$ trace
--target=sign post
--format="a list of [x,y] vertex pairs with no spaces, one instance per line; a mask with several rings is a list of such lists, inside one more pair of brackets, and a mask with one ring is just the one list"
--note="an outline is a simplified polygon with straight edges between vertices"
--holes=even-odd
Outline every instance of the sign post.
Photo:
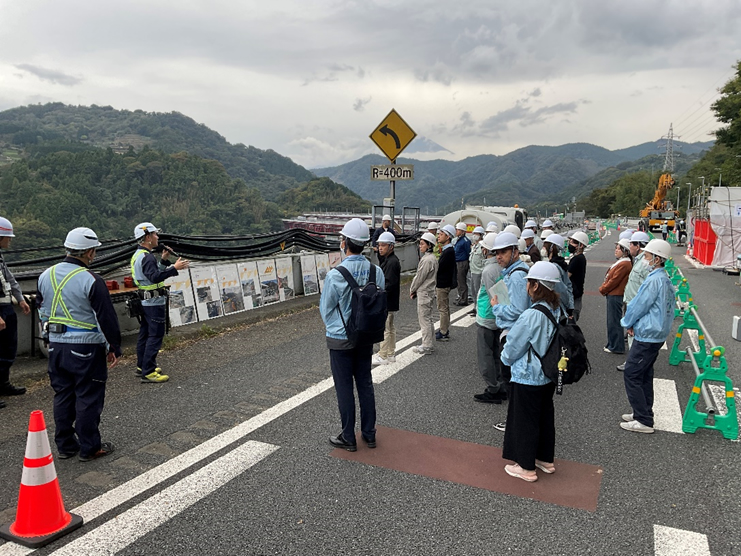
[[370,135],[371,139],[391,162],[391,166],[371,166],[371,180],[379,180],[390,179],[390,192],[388,200],[390,206],[394,207],[395,201],[395,188],[396,180],[413,180],[413,165],[396,165],[396,160],[399,155],[411,142],[417,135],[393,108],[390,112]]

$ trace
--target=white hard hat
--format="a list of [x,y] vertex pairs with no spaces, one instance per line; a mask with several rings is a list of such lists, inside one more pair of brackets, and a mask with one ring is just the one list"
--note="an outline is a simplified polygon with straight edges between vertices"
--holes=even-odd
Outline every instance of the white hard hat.
[[542,226],[543,228],[548,227],[552,227],[554,226],[553,222],[549,219],[547,219],[543,222]]
[[156,228],[151,222],[144,222],[137,225],[134,232],[135,239],[140,239],[146,235],[146,233],[160,232],[160,229]]
[[493,251],[494,247],[495,241],[498,236],[497,232],[492,232],[485,235],[481,242],[481,246],[489,251]]
[[456,230],[467,231],[467,226],[465,223],[461,222],[460,222],[456,224],[455,228]]
[[498,229],[498,224],[494,221],[489,221],[487,224],[487,229],[491,227],[493,227],[496,229]]
[[101,245],[96,234],[92,229],[84,227],[79,227],[70,231],[67,235],[64,244],[65,247],[72,250],[85,250],[98,247]]
[[486,232],[491,232],[495,233],[498,231],[498,227],[497,226],[494,222],[490,222],[488,225],[487,223]]
[[484,228],[481,226],[476,226],[474,230],[473,229],[473,233],[479,234],[483,236],[486,232]]
[[511,233],[513,234],[519,239],[521,232],[518,226],[514,225],[509,225],[504,228],[503,232]]
[[383,232],[379,237],[377,241],[377,243],[386,243],[395,244],[395,237],[393,233],[389,232]]
[[521,239],[531,239],[535,237],[535,232],[531,229],[527,227],[522,231],[521,235]]
[[455,237],[455,234],[456,230],[452,225],[448,224],[442,227],[442,231],[446,233],[451,238]]
[[619,234],[619,239],[626,239],[630,240],[632,235],[633,235],[633,232],[629,230],[625,230]]
[[572,239],[573,239],[578,242],[585,246],[589,246],[589,240],[588,236],[585,232],[579,231],[578,231],[573,234]]
[[368,225],[362,220],[358,218],[353,218],[344,225],[342,230],[341,235],[350,240],[360,243],[364,243],[369,241],[370,237]]
[[533,220],[531,219],[526,222],[524,227],[527,228],[531,228],[533,227],[537,228],[537,223]]
[[669,243],[663,240],[659,239],[652,239],[647,245],[644,249],[644,251],[660,257],[666,260],[667,259],[671,258],[671,247]]
[[560,273],[556,265],[547,261],[537,261],[530,269],[527,275],[527,278],[537,280],[544,286],[550,290],[553,290],[555,286],[560,280]]
[[392,219],[390,215],[388,214],[384,214],[382,217],[382,221],[391,221]]
[[626,238],[623,238],[616,242],[616,245],[619,245],[627,250],[628,249],[630,248],[630,240]]
[[543,230],[541,234],[541,238],[544,240],[549,236],[556,232],[552,231],[554,230]]
[[638,242],[647,243],[651,240],[647,233],[640,231],[635,231],[630,238],[631,243],[632,242]]
[[425,232],[420,238],[428,242],[434,246],[438,243],[437,242],[435,235],[429,232]]
[[555,244],[559,249],[563,249],[564,245],[564,239],[560,234],[554,233],[548,236],[543,242]]
[[3,217],[0,217],[0,237],[15,237],[12,224],[9,220]]
[[524,253],[527,249],[527,245],[524,239],[523,238],[519,238],[521,239],[518,239],[518,248],[521,253]]
[[497,235],[496,239],[491,249],[496,250],[503,249],[509,247],[518,247],[519,244],[518,239],[514,234],[504,231]]
[[429,223],[428,224],[428,230],[437,230],[438,226],[438,223],[436,222],[431,222]]

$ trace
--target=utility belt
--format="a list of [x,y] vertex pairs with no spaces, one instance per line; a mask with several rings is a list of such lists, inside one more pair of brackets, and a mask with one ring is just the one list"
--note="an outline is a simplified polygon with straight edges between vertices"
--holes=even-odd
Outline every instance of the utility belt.
[[136,292],[140,300],[146,300],[161,297],[166,297],[168,294],[168,288],[159,288],[152,290],[144,290],[140,289]]
[[98,333],[99,329],[95,327],[91,329],[82,328],[78,328],[59,323],[48,323],[48,332],[56,334],[63,334],[67,332],[80,333]]

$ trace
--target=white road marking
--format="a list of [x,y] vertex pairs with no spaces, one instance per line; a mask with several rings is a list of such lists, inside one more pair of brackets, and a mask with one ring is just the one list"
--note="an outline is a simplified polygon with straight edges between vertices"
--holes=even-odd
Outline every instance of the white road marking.
[[661,350],[668,350],[668,347],[666,342],[665,341],[661,348]]
[[475,317],[470,315],[466,315],[466,316],[462,318],[454,323],[451,323],[451,326],[460,327],[469,327],[476,322]]
[[235,448],[228,453],[112,519],[62,547],[51,554],[59,556],[98,555],[108,555],[117,553],[215,491],[278,449],[278,446],[254,441],[249,441]]
[[654,548],[656,556],[711,556],[707,536],[703,534],[659,525],[654,525]]
[[693,349],[694,352],[698,352],[700,350],[699,339],[699,334],[697,330],[691,329],[686,332],[688,332]]
[[415,352],[411,349],[408,350],[396,355],[396,362],[376,367],[373,371],[373,382],[377,384],[381,383],[421,357],[425,357],[423,355]]
[[[69,511],[80,515],[87,523],[163,482],[194,465],[306,402],[318,396],[333,387],[333,377],[329,377],[309,387],[309,388],[224,432],[95,498]],[[25,556],[36,551],[11,542],[0,545],[0,556]],[[402,350],[422,338],[419,331],[397,342],[397,350]],[[466,315],[469,309],[464,308],[451,315],[451,322]],[[399,367],[383,379],[387,378],[404,367]],[[434,326],[439,328],[439,320]]]
[[653,382],[654,390],[654,403],[653,407],[654,415],[654,429],[683,434],[682,427],[682,422],[683,418],[679,403],[675,381],[655,378]]

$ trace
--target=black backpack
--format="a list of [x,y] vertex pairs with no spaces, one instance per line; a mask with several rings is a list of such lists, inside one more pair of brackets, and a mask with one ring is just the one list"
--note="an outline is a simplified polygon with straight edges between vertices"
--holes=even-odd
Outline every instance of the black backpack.
[[[557,394],[562,395],[563,384],[571,384],[579,381],[584,374],[590,374],[591,368],[587,354],[586,340],[579,326],[575,323],[567,321],[559,324],[549,310],[542,305],[535,305],[531,308],[545,314],[555,327],[554,335],[545,354],[541,356],[531,346],[531,349],[539,359],[545,376],[557,385]],[[562,356],[568,357],[566,373],[558,370],[558,363]]]
[[386,291],[379,288],[376,283],[376,266],[371,263],[368,283],[360,287],[349,271],[340,265],[336,267],[351,287],[351,316],[346,323],[339,307],[337,308],[339,312],[349,340],[353,347],[370,345],[383,341],[384,337],[385,323],[388,316]]

